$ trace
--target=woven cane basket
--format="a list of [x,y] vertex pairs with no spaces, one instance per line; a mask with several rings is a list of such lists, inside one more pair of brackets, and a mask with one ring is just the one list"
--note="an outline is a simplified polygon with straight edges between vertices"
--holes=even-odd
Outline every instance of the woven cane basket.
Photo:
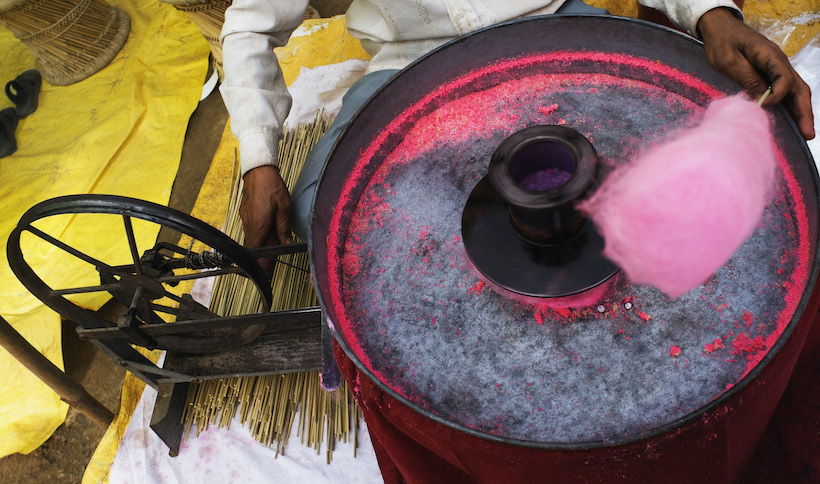
[[0,2],[0,24],[9,29],[33,54],[43,77],[53,85],[69,85],[85,79],[108,65],[126,42],[130,29],[130,18],[122,11],[109,5],[101,0],[28,0]]

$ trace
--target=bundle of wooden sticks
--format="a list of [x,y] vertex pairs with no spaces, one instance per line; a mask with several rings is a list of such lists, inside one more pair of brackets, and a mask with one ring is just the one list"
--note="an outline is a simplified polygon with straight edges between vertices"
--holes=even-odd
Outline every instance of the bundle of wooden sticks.
[[[345,382],[331,394],[321,388],[318,371],[287,374],[215,380],[191,385],[183,419],[187,436],[195,425],[197,434],[212,424],[227,428],[238,412],[242,424],[248,427],[258,441],[276,448],[277,454],[284,451],[294,423],[301,442],[321,452],[323,442],[330,462],[336,441],[356,441],[360,412]],[[310,281],[307,253],[283,256],[283,263],[276,264],[272,280],[273,296],[272,310],[290,309],[317,305],[317,299]],[[280,144],[280,173],[290,189],[293,185],[308,153],[328,127],[330,121],[320,114],[314,123],[302,125],[288,131]],[[231,274],[221,277],[215,284],[210,309],[222,316],[253,313],[261,311],[261,302],[258,294],[247,279]],[[236,176],[223,231],[241,243],[243,235],[238,210],[242,186],[241,177]]]

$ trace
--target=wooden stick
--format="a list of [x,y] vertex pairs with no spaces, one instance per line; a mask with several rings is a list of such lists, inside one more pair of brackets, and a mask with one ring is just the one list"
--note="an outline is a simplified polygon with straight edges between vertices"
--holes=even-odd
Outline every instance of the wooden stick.
[[766,90],[761,96],[759,100],[757,101],[757,105],[762,107],[762,105],[768,96],[772,93],[772,89],[770,85]]

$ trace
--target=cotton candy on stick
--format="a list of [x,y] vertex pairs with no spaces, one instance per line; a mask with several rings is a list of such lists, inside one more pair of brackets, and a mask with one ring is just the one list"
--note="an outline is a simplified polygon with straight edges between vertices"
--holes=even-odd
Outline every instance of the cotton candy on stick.
[[605,239],[605,255],[621,267],[631,281],[652,285],[672,297],[676,297],[698,286],[714,273],[755,230],[772,193],[776,174],[776,155],[768,117],[764,110],[743,95],[737,95],[712,102],[707,108],[699,125],[682,131],[649,150],[646,154],[612,172],[599,189],[581,206],[590,216]]

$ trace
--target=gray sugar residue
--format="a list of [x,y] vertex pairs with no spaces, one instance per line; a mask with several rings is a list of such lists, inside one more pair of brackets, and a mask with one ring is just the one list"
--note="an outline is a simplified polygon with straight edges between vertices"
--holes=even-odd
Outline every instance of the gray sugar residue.
[[[361,355],[381,381],[417,406],[455,424],[491,434],[527,441],[554,442],[608,441],[649,431],[684,417],[714,400],[747,373],[747,355],[733,352],[732,342],[742,333],[751,338],[775,332],[786,293],[784,286],[796,265],[793,239],[782,235],[797,232],[782,186],[757,231],[704,285],[671,302],[659,291],[618,278],[599,301],[586,308],[554,309],[506,298],[484,285],[470,267],[460,238],[461,212],[472,188],[485,173],[492,150],[507,136],[527,125],[567,123],[589,138],[610,164],[621,164],[641,145],[634,140],[654,139],[699,114],[700,108],[647,86],[598,86],[594,95],[579,87],[523,92],[516,102],[523,106],[558,104],[559,109],[544,115],[530,108],[508,130],[484,132],[477,128],[469,140],[457,143],[442,141],[432,150],[415,154],[410,162],[393,165],[367,191],[356,211],[362,228],[348,234],[346,252],[354,257],[357,271],[348,273],[344,282],[347,312],[355,318],[352,329],[365,353]],[[487,102],[497,102],[501,113],[516,107],[487,96]],[[410,135],[423,136],[424,119]],[[672,346],[682,349],[679,356],[670,355]]]

